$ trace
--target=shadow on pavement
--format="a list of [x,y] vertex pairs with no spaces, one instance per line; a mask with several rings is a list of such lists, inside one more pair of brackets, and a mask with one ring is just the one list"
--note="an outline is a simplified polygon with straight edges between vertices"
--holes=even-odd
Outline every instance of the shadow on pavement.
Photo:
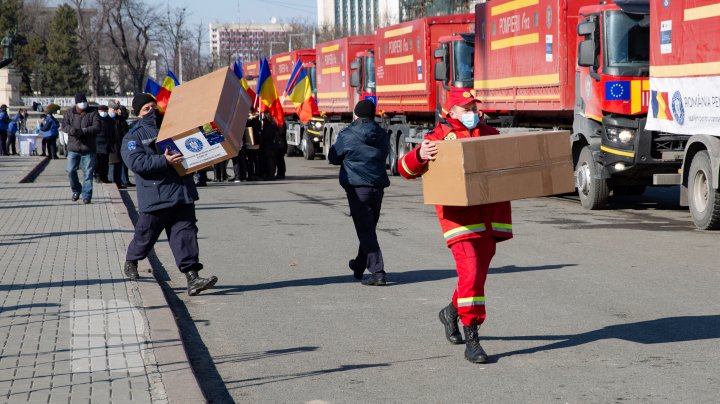
[[720,338],[720,315],[707,315],[705,316],[689,316],[671,317],[633,323],[612,325],[596,330],[574,335],[517,336],[511,337],[491,337],[481,336],[481,340],[520,341],[558,341],[546,345],[503,353],[491,356],[491,359],[496,360],[503,357],[520,355],[578,346],[602,340],[616,339],[643,344],[656,344],[693,341]]
[[271,383],[287,381],[297,379],[317,376],[326,374],[378,367],[387,367],[391,365],[388,363],[380,363],[378,364],[369,364],[347,365],[343,365],[335,368],[288,374],[262,377],[244,379],[229,381],[226,383],[231,384],[241,384],[237,386],[230,387],[230,389],[234,389],[246,387],[265,385]]
[[116,278],[114,279],[73,279],[62,281],[48,282],[13,284],[6,284],[0,285],[0,291],[6,291],[24,289],[41,289],[54,287],[85,286],[113,283],[124,283],[129,281],[126,279]]
[[319,351],[319,347],[315,346],[305,346],[296,348],[280,349],[256,352],[241,353],[235,354],[217,355],[215,358],[215,364],[234,363],[238,363],[282,356],[300,353]]

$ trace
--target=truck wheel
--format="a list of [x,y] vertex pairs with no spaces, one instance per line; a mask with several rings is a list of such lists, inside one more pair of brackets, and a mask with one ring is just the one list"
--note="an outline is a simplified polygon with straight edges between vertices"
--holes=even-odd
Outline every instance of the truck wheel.
[[303,142],[305,142],[304,158],[307,160],[314,160],[315,158],[315,145],[313,141],[309,141],[304,138],[303,137]]
[[607,203],[609,192],[609,188],[605,180],[595,178],[598,171],[598,165],[594,160],[589,146],[585,146],[582,150],[579,156],[575,171],[576,179],[576,185],[582,206],[586,209],[591,210],[595,210],[603,208]]
[[287,158],[288,157],[293,157],[297,155],[297,147],[295,146],[288,145],[286,153]]
[[688,179],[688,202],[693,221],[697,228],[703,230],[715,230],[720,228],[720,192],[712,188],[713,176],[709,155],[707,151],[701,151],[695,155],[691,164]]
[[396,176],[400,174],[397,169],[398,159],[397,136],[392,136],[390,140],[390,149],[388,159],[389,163],[389,171],[392,176]]

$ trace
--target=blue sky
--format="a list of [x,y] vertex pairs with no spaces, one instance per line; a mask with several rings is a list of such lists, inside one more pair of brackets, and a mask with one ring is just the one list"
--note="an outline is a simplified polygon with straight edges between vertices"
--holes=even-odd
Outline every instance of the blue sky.
[[[279,21],[287,21],[294,18],[306,19],[310,22],[317,22],[316,0],[197,0],[189,1],[177,0],[169,3],[174,6],[185,6],[191,14],[190,21],[194,25],[201,21],[206,24],[217,22],[224,23],[234,22],[239,23],[268,23],[273,16]],[[164,5],[168,3],[155,0],[150,0],[155,3]]]

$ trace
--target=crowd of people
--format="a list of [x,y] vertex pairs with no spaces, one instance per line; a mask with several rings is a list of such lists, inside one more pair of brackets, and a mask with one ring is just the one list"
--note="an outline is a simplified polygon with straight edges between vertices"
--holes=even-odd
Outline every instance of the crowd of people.
[[16,144],[16,137],[17,133],[22,133],[27,132],[26,124],[28,115],[26,109],[19,109],[17,113],[11,118],[6,104],[2,104],[0,107],[0,155],[18,155]]

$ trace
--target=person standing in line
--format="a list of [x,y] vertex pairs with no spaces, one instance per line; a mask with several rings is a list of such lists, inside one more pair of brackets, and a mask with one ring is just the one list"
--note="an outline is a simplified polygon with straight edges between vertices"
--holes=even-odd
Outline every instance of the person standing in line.
[[275,165],[276,169],[275,176],[276,179],[285,179],[286,170],[285,157],[288,147],[286,135],[287,131],[287,125],[283,123],[282,127],[278,128],[276,140],[277,144],[277,149],[275,153]]
[[109,163],[108,179],[116,185],[120,189],[126,189],[127,185],[122,180],[123,164],[120,149],[124,134],[127,133],[127,122],[121,119],[122,112],[120,109],[120,104],[116,101],[110,101],[108,104],[108,119],[112,125],[112,132],[108,140],[108,165]]
[[108,183],[112,182],[108,179],[109,169],[109,161],[108,146],[113,141],[115,129],[115,120],[109,117],[109,108],[105,105],[100,105],[98,108],[98,114],[102,129],[96,138],[96,162],[95,177],[97,182]]
[[57,140],[59,136],[59,123],[53,115],[59,108],[59,106],[55,104],[50,104],[45,110],[46,114],[41,124],[40,131],[43,138],[43,156],[47,146],[47,156],[51,159],[58,159],[57,150]]
[[258,156],[259,152],[259,142],[261,135],[261,127],[258,115],[250,113],[246,125],[246,135],[244,138],[244,145],[247,162],[247,181],[257,181],[260,176],[260,165]]
[[346,192],[352,218],[359,241],[359,246],[356,258],[349,261],[349,266],[355,279],[361,280],[366,268],[371,274],[362,284],[372,286],[386,286],[386,274],[383,257],[377,238],[376,229],[379,220],[384,190],[390,184],[385,165],[390,148],[388,133],[374,121],[375,113],[375,104],[369,100],[361,100],[355,105],[354,112],[357,118],[353,123],[339,133],[336,141],[329,150],[328,159],[331,164],[341,165],[339,177],[340,183]]
[[[435,206],[446,243],[453,255],[458,275],[458,282],[450,303],[439,312],[439,318],[444,327],[446,339],[453,344],[462,344],[463,340],[458,327],[458,318],[462,323],[465,336],[465,359],[474,363],[485,363],[489,358],[479,342],[479,328],[486,318],[485,301],[485,283],[490,263],[496,251],[496,243],[512,238],[512,226],[510,201],[472,206]],[[478,113],[477,102],[472,89],[453,89],[448,93],[445,108],[447,112],[443,120],[438,123],[432,132],[427,133],[422,143],[404,156],[398,162],[398,171],[404,178],[411,179],[420,177],[426,168],[429,161],[435,159],[438,152],[435,141],[459,139],[499,134],[497,130],[481,122]]]
[[18,113],[13,117],[8,125],[8,134],[6,150],[7,150],[9,155],[17,155],[16,142],[16,135],[18,132],[27,133],[22,130],[24,129],[25,113],[25,109],[19,109]]
[[[97,111],[88,111],[88,103],[85,94],[75,94],[75,106],[66,111],[61,125],[62,131],[68,134],[68,152],[66,169],[69,177],[73,201],[77,201],[82,194],[83,203],[90,204],[92,198],[95,161],[96,137],[102,129]],[[77,173],[78,169],[81,164],[84,178],[81,186]]]
[[178,267],[186,277],[188,294],[194,296],[215,285],[218,277],[202,278],[197,273],[204,267],[199,261],[199,248],[197,240],[198,229],[196,225],[195,202],[199,197],[191,175],[180,176],[172,165],[182,163],[184,157],[178,153],[171,153],[169,149],[159,151],[156,147],[159,114],[155,99],[151,94],[141,93],[134,97],[132,103],[133,111],[140,119],[124,139],[121,148],[122,158],[134,173],[137,183],[137,196],[139,216],[135,226],[134,237],[128,247],[124,269],[125,276],[133,280],[138,279],[137,262],[146,258],[155,244],[161,232],[165,230],[169,244]]
[[[129,112],[127,108],[120,104],[117,100],[113,103],[119,107],[115,109],[117,115],[116,115],[118,134],[121,137],[118,141],[121,146],[122,140],[127,134],[129,130],[129,126],[127,121],[129,117]],[[129,169],[125,163],[120,158],[121,170],[121,175],[120,179],[122,184],[127,187],[135,187],[135,184],[130,181],[129,176]]]
[[8,114],[7,107],[4,103],[0,107],[0,155],[8,155],[7,147],[8,133],[8,126],[10,122],[10,119]]

